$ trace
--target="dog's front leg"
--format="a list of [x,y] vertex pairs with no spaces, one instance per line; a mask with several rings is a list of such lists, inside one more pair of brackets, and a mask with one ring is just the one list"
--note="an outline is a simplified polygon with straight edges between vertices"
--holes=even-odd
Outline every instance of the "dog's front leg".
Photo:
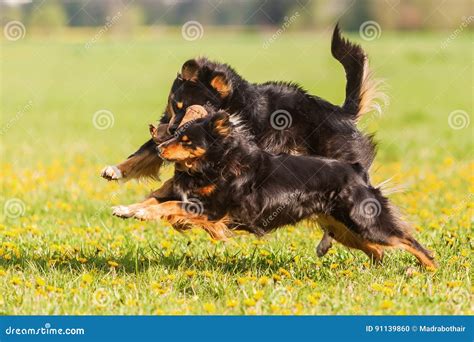
[[175,199],[173,188],[173,177],[164,183],[159,189],[152,192],[143,202],[132,204],[127,206],[123,205],[115,206],[113,208],[113,215],[123,218],[129,218],[133,216],[138,210],[170,200]]
[[101,177],[102,177],[108,180],[123,180],[127,181],[136,178],[158,178],[158,173],[163,161],[159,156],[156,150],[156,144],[153,139],[150,139],[124,161],[114,166],[106,166],[101,172]]
[[147,206],[136,211],[134,217],[140,220],[148,221],[155,220],[159,220],[163,219],[168,221],[173,227],[179,231],[190,228],[194,226],[204,229],[213,239],[220,240],[224,240],[232,235],[227,225],[227,218],[225,217],[219,220],[210,220],[207,215],[194,213],[186,209],[187,202],[179,201],[169,201],[160,204]]

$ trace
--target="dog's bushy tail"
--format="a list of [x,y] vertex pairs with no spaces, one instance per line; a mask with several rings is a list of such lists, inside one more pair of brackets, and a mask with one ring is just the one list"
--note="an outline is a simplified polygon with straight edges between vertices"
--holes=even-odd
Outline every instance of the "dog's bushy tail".
[[346,86],[346,97],[342,109],[353,116],[354,120],[358,120],[362,115],[373,110],[380,113],[382,109],[380,102],[387,103],[387,98],[379,89],[383,81],[373,79],[368,64],[368,59],[363,49],[358,45],[350,42],[341,35],[338,23],[334,30],[332,38],[331,49],[333,57],[339,61],[344,67],[347,81]]

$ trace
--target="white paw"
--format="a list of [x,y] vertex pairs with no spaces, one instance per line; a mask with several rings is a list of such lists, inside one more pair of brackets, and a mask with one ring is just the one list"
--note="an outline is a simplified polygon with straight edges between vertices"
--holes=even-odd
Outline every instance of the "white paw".
[[106,166],[101,172],[101,177],[102,177],[110,181],[111,180],[118,180],[123,178],[122,172],[115,166]]
[[132,216],[133,216],[133,212],[126,206],[120,205],[121,206],[116,206],[112,207],[112,214],[115,216],[123,218],[128,218]]

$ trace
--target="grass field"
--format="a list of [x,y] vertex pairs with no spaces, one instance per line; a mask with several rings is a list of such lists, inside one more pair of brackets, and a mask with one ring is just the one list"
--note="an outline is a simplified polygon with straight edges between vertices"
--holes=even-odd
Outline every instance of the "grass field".
[[[285,33],[266,49],[261,47],[267,36],[256,34],[205,33],[201,41],[187,42],[177,33],[163,34],[159,32],[130,41],[100,39],[86,48],[95,32],[56,38],[26,38],[15,42],[1,41],[1,135],[0,314],[473,314],[472,277],[474,164],[473,127],[467,120],[472,112],[472,61],[468,58],[472,33],[466,31],[442,47],[450,32],[393,35],[384,31],[380,38],[369,42],[352,35],[368,51],[375,74],[386,80],[390,102],[381,117],[369,115],[360,124],[365,131],[376,132],[380,150],[371,174],[376,183],[393,176],[392,187],[405,189],[390,196],[414,224],[418,240],[435,252],[440,268],[424,271],[409,254],[399,251],[388,252],[382,267],[371,266],[364,254],[337,245],[322,260],[316,257],[315,248],[322,234],[320,230],[304,225],[282,229],[262,239],[242,234],[228,242],[213,242],[200,230],[181,235],[163,223],[147,223],[120,220],[111,216],[110,205],[134,203],[160,184],[154,182],[117,184],[104,181],[98,176],[101,167],[120,161],[148,138],[147,124],[155,121],[162,113],[172,79],[186,58],[203,55],[228,62],[250,81],[277,79],[297,81],[312,93],[338,103],[343,102],[345,81],[342,67],[329,56],[329,33],[301,34]],[[113,125],[92,120],[98,110],[112,112]],[[166,169],[162,179],[170,177],[171,169]]]

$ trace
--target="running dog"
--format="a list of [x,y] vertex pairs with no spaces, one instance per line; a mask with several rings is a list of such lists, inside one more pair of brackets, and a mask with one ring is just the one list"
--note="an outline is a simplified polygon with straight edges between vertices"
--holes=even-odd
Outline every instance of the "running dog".
[[295,224],[303,220],[318,221],[333,238],[348,247],[361,250],[376,262],[381,262],[386,247],[400,247],[411,253],[426,267],[436,267],[432,254],[417,242],[411,234],[409,225],[400,219],[396,209],[378,189],[367,184],[365,170],[359,163],[349,163],[321,157],[285,154],[273,155],[259,148],[247,135],[242,127],[234,124],[226,112],[220,111],[198,119],[178,130],[174,137],[158,145],[161,158],[176,164],[173,186],[169,189],[170,198],[161,204],[143,204],[132,216],[142,220],[166,219],[183,227],[197,226],[203,228],[215,239],[224,239],[230,236],[235,229],[244,230],[260,236],[282,226]]

